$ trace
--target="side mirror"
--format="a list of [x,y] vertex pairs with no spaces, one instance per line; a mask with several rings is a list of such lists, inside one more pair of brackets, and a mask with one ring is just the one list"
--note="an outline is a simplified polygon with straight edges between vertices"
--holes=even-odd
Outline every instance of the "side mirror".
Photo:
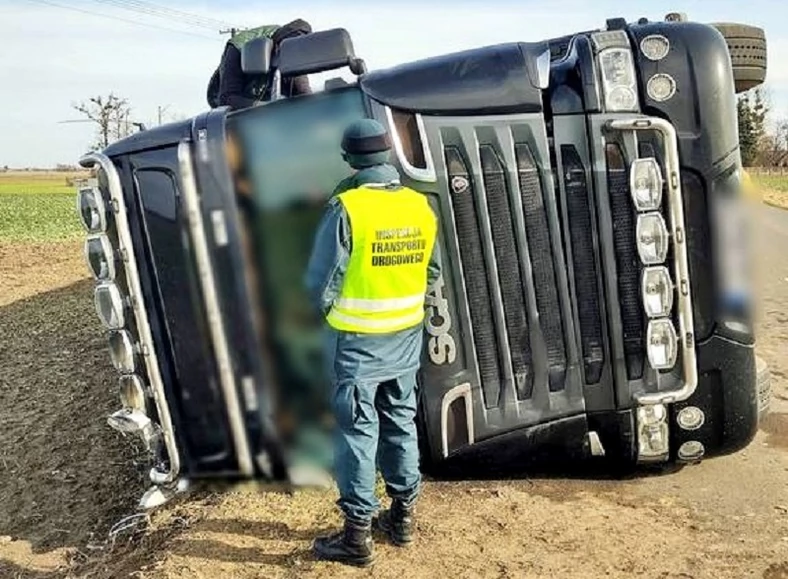
[[270,38],[261,37],[252,40],[246,43],[243,47],[241,55],[241,64],[244,74],[263,75],[268,74],[271,68],[272,55],[273,51],[273,42]]
[[356,58],[351,38],[346,29],[338,28],[285,39],[281,42],[278,52],[277,68],[283,76],[294,76],[316,74],[344,67],[350,67],[353,73],[357,75],[363,74],[366,68],[363,60]]

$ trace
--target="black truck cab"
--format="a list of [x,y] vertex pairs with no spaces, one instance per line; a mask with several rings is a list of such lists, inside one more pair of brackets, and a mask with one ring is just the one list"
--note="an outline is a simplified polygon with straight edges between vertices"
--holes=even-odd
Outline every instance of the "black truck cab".
[[108,420],[116,430],[140,433],[153,452],[152,487],[143,502],[155,506],[182,479],[211,477],[285,479],[291,475],[282,437],[282,411],[326,389],[321,363],[320,323],[308,303],[302,281],[315,227],[334,185],[351,173],[340,154],[341,131],[353,120],[371,116],[386,125],[394,142],[392,158],[405,184],[427,196],[439,217],[443,274],[427,295],[419,419],[424,466],[465,475],[521,470],[533,460],[606,460],[611,465],[691,463],[744,448],[756,433],[759,415],[752,323],[746,294],[728,258],[743,251],[721,215],[735,214],[741,175],[733,68],[726,40],[715,27],[691,22],[609,22],[607,29],[539,43],[514,42],[446,55],[371,72],[355,56],[348,32],[338,29],[283,41],[276,63],[253,53],[244,58],[249,66],[269,68],[273,82],[284,74],[311,74],[350,66],[356,81],[327,81],[325,90],[291,99],[274,99],[243,111],[212,110],[189,120],[138,133],[82,160],[99,178],[80,192],[79,207],[89,233],[86,252],[97,282],[96,306],[109,335],[113,361],[120,371],[122,408]]

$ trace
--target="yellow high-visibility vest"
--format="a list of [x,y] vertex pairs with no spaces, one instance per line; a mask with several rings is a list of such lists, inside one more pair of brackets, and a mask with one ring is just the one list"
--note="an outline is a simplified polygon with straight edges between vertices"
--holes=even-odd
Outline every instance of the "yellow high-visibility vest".
[[328,324],[336,330],[359,333],[382,334],[395,332],[421,324],[424,318],[424,303],[427,286],[427,270],[437,232],[437,220],[425,196],[407,187],[385,188],[366,185],[337,195],[348,215],[351,231],[351,254],[341,291],[327,317]]

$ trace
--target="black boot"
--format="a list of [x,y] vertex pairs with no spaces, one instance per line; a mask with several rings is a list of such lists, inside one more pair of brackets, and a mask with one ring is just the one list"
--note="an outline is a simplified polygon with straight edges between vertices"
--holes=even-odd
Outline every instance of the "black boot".
[[337,562],[361,567],[365,567],[373,563],[375,558],[371,533],[371,524],[360,524],[346,519],[343,530],[333,535],[316,539],[313,546],[314,554],[318,559]]
[[392,503],[391,509],[382,511],[377,520],[377,525],[380,530],[389,536],[392,542],[398,546],[404,546],[412,542],[414,525],[413,516],[413,507],[405,507],[401,501],[395,499]]

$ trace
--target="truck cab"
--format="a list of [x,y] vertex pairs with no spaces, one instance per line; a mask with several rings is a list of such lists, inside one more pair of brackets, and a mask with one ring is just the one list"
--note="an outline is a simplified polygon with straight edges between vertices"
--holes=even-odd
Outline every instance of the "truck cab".
[[323,91],[286,100],[276,97],[241,112],[218,108],[185,121],[141,132],[85,157],[81,164],[96,169],[97,179],[79,190],[78,208],[87,229],[86,256],[96,279],[95,305],[109,336],[112,360],[119,371],[122,408],[108,419],[112,428],[141,435],[152,452],[151,488],[142,500],[145,507],[160,504],[182,480],[198,478],[293,480],[288,444],[293,421],[321,423],[328,384],[321,363],[321,326],[302,285],[317,222],[336,184],[351,174],[339,151],[342,132],[354,119],[375,118],[388,127],[402,183],[425,195],[438,216],[443,277],[427,292],[418,420],[424,469],[466,477],[521,471],[534,462],[604,463],[611,467],[691,463],[743,449],[757,432],[759,409],[750,293],[739,266],[748,260],[736,226],[742,169],[738,144],[735,77],[729,46],[717,27],[681,20],[630,23],[616,18],[603,29],[544,42],[499,44],[371,71],[356,57],[348,31],[337,29],[286,40],[273,61],[265,46],[251,45],[244,65],[273,79],[351,68],[353,81],[328,80]]

